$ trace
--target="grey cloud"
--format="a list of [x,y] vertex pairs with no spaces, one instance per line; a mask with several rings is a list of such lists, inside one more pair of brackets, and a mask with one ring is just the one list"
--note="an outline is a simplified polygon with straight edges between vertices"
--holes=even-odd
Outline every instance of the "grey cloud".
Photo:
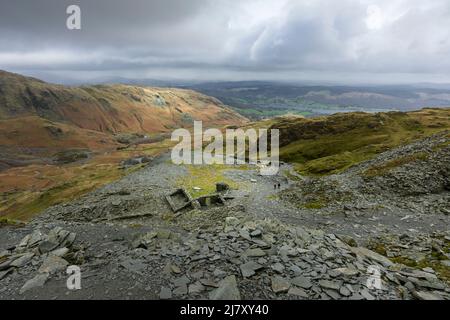
[[[343,73],[350,74],[353,79],[382,78],[382,75],[398,74],[398,79],[420,81],[427,79],[440,79],[450,81],[450,10],[450,2],[446,0],[421,1],[417,0],[247,0],[240,1],[222,0],[129,0],[65,0],[17,1],[0,0],[0,69],[31,72],[35,74],[66,73],[75,76],[110,74],[144,77],[150,75],[175,78],[186,77],[212,79],[272,78],[277,79],[316,76],[332,80],[341,78]],[[69,4],[79,4],[82,11],[82,30],[70,31],[65,28],[66,15],[65,10]]]

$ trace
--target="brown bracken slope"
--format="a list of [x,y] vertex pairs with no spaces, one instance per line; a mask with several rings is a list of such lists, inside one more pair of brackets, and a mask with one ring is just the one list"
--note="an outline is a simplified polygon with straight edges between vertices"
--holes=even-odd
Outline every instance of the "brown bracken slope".
[[44,152],[51,153],[58,149],[71,148],[84,148],[94,150],[115,147],[116,142],[111,136],[122,133],[137,133],[141,134],[168,133],[176,128],[192,126],[194,120],[202,120],[205,127],[222,127],[226,125],[239,125],[246,122],[245,118],[231,110],[215,99],[190,90],[142,87],[123,85],[103,85],[72,87],[47,83],[40,80],[3,71],[0,71],[0,147],[36,148],[31,152]]

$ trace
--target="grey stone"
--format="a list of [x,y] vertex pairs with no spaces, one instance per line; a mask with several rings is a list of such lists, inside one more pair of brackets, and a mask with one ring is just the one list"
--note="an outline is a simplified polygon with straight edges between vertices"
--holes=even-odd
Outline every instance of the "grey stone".
[[263,258],[260,258],[256,261],[259,263],[263,265],[267,263],[267,259]]
[[339,293],[344,296],[347,297],[351,295],[351,293],[349,289],[348,289],[344,286],[343,286],[339,289]]
[[435,271],[430,267],[425,267],[427,268],[423,268],[422,271],[433,274],[435,274]]
[[291,283],[296,286],[299,287],[306,289],[308,289],[312,287],[312,283],[310,279],[306,277],[302,276],[299,276],[292,279],[291,278]]
[[428,292],[424,291],[416,291],[416,292],[412,294],[418,299],[423,300],[443,300],[443,297],[435,293]]
[[425,279],[429,279],[433,280],[438,278],[437,277],[435,274],[427,272],[422,271],[417,269],[414,269],[410,271],[412,272],[407,272],[401,271],[400,273],[408,277],[420,278]]
[[157,233],[158,232],[149,232],[147,233],[146,233],[139,238],[133,242],[133,247],[138,248],[148,248],[149,246],[152,242],[155,237],[156,239]]
[[291,271],[296,275],[298,275],[302,273],[302,269],[296,265],[292,265],[289,269]]
[[440,290],[444,290],[445,288],[445,286],[441,283],[436,281],[432,281],[420,280],[410,277],[407,279],[409,279],[417,286],[433,289]]
[[349,297],[349,300],[363,300],[364,298],[363,296],[357,293],[354,293],[353,295]]
[[182,276],[174,280],[173,281],[174,286],[177,287],[182,285],[186,285],[190,283],[190,282],[189,278],[185,275]]
[[271,245],[264,241],[259,239],[252,239],[252,242],[262,248],[265,248],[266,249],[271,247]]
[[335,300],[339,300],[341,297],[337,291],[330,289],[326,289],[324,290],[326,294],[330,297]]
[[262,257],[266,255],[266,253],[260,248],[255,248],[251,249],[247,249],[243,254],[248,257]]
[[[39,242],[43,240],[43,236],[41,232],[39,230],[35,230],[30,236],[28,239],[26,246],[27,247],[32,247],[36,246]],[[22,240],[25,241],[25,240],[26,239]],[[21,244],[22,246],[22,241]]]
[[213,275],[216,277],[222,277],[227,274],[226,273],[226,272],[222,270],[217,268],[217,270],[216,268],[213,272]]
[[179,274],[181,273],[181,269],[176,265],[175,264],[171,264],[170,267],[171,272],[176,273],[174,274]]
[[186,284],[181,284],[181,285],[177,287],[173,290],[173,294],[176,295],[180,296],[181,295],[186,295],[188,292],[188,288]]
[[238,218],[234,217],[233,217],[229,216],[231,217],[226,217],[225,220],[225,225],[229,227],[234,227],[238,225],[239,225],[240,222]]
[[112,206],[117,207],[121,207],[119,206],[123,203],[121,201],[117,199],[118,200],[114,200],[111,202]]
[[415,287],[413,283],[409,281],[405,283],[404,286],[409,290],[413,292],[415,289]]
[[341,286],[339,283],[333,281],[325,280],[320,280],[319,283],[320,286],[327,289],[339,290]]
[[10,268],[5,271],[0,271],[0,280],[4,279],[8,274],[12,273],[14,269],[12,268]]
[[170,288],[165,287],[161,287],[160,293],[159,295],[160,299],[171,299],[172,297],[172,292]]
[[68,235],[63,242],[60,243],[60,246],[63,247],[71,247],[74,242],[76,238],[76,233],[69,233]]
[[284,247],[280,248],[280,253],[281,255],[285,255],[291,257],[297,256],[298,255],[298,251],[295,249],[289,246],[282,246]]
[[301,227],[296,227],[295,229],[297,237],[298,237],[304,241],[305,242],[309,242],[311,238],[310,234],[303,228]]
[[262,235],[262,234],[261,230],[257,229],[253,231],[250,233],[251,238],[252,237],[258,237]]
[[204,276],[204,272],[202,271],[198,271],[193,273],[192,274],[191,272],[190,277],[196,279],[200,279]]
[[441,263],[443,266],[450,267],[450,260],[442,260]]
[[27,247],[29,241],[31,237],[30,233],[29,235],[26,235],[20,242],[17,247],[19,248],[23,248]]
[[360,294],[364,299],[369,300],[375,300],[375,297],[369,293],[367,289],[364,289],[360,291]]
[[210,279],[200,279],[200,283],[204,285],[205,286],[209,287],[213,287],[217,288],[218,286],[218,284],[214,281]]
[[359,271],[355,269],[351,268],[336,268],[338,269],[333,269],[333,271],[337,272],[338,275],[347,276],[347,277],[351,277],[355,276],[359,274]]
[[219,288],[216,289],[210,292],[209,297],[212,300],[240,300],[241,298],[239,290],[237,286],[236,277],[235,278],[234,274],[223,279],[219,284]]
[[177,274],[181,273],[181,269],[175,264],[169,263],[164,267],[164,272],[168,274],[173,273]]
[[61,271],[65,270],[68,265],[68,262],[60,257],[52,255],[49,255],[44,261],[43,263],[39,269],[39,273],[45,273],[52,274]]
[[159,239],[169,239],[171,235],[171,231],[170,230],[160,229],[156,231],[158,232],[157,233],[156,237]]
[[385,266],[391,266],[394,264],[388,258],[381,255],[375,252],[363,247],[351,247],[350,250],[355,254],[358,256],[362,256],[374,261],[378,262]]
[[262,268],[263,268],[263,266],[253,261],[250,261],[246,263],[241,265],[240,268],[242,275],[245,278],[250,277],[256,273],[256,271]]
[[272,265],[271,268],[273,270],[279,273],[282,273],[284,271],[285,267],[280,263],[276,263]]
[[172,271],[171,266],[171,265],[172,264],[168,263],[164,266],[163,271],[163,273],[169,275],[167,274],[171,274]]
[[252,241],[252,237],[251,239],[249,232],[247,230],[243,229],[242,228],[239,232],[239,235],[243,238],[249,241]]
[[280,276],[272,276],[271,279],[271,285],[273,292],[278,293],[282,292],[286,292],[289,290],[290,286],[290,284],[288,280]]
[[38,247],[40,253],[43,254],[51,251],[57,248],[59,244],[60,243],[56,243],[49,241],[44,241],[40,243]]
[[0,252],[0,260],[4,259],[5,258],[10,256],[11,254],[9,250],[4,250]]
[[69,249],[65,247],[61,248],[60,248],[52,251],[50,254],[55,256],[62,257],[69,252]]
[[42,273],[44,274],[39,274],[37,275],[33,278],[27,281],[21,288],[19,293],[22,294],[27,291],[34,288],[39,287],[43,287],[47,280],[48,280],[49,276],[47,273]]
[[298,296],[304,298],[309,298],[309,296],[303,289],[296,287],[290,287],[287,294],[292,295]]
[[188,290],[190,295],[191,294],[195,294],[200,293],[205,290],[205,287],[199,282],[197,282],[193,284],[190,284]]
[[33,257],[34,255],[34,253],[26,253],[13,261],[12,261],[10,265],[12,267],[17,267],[19,268],[29,263]]
[[123,260],[120,264],[120,266],[132,272],[139,273],[145,269],[146,268],[146,264],[145,264],[140,260],[136,260],[129,258],[125,260]]

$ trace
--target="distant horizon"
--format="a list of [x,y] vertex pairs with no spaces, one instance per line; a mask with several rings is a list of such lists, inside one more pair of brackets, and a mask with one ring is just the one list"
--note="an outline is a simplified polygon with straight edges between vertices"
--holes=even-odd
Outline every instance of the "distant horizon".
[[158,86],[157,81],[162,85],[170,83],[177,86],[184,86],[215,83],[266,83],[279,84],[308,87],[311,86],[336,87],[356,87],[360,88],[369,87],[414,87],[426,89],[441,89],[450,90],[450,82],[401,82],[397,83],[381,82],[340,82],[336,80],[317,80],[271,79],[260,79],[252,78],[231,80],[233,79],[191,79],[169,78],[135,78],[118,75],[90,78],[84,80],[38,73],[18,70],[10,70],[0,69],[0,71],[4,71],[38,79],[49,83],[73,86],[88,84],[92,85],[99,84],[122,84],[149,85],[148,82],[155,82],[154,86]]

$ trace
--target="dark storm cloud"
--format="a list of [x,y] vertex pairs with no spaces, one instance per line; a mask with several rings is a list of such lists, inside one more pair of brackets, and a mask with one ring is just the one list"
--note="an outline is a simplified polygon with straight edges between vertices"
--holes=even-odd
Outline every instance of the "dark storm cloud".
[[[128,45],[134,46],[138,45],[144,49],[152,46],[146,41],[153,40],[163,40],[165,32],[173,33],[173,28],[183,24],[190,19],[195,18],[196,13],[205,2],[200,0],[174,0],[170,1],[160,0],[147,1],[143,0],[122,1],[118,0],[86,0],[82,1],[60,0],[42,0],[38,1],[22,0],[17,1],[1,0],[0,29],[8,39],[10,46],[27,47],[30,43],[37,47],[53,46],[90,48],[109,47],[121,48]],[[66,29],[66,8],[72,4],[77,4],[81,7],[82,15],[82,30],[74,31]],[[8,45],[4,40],[1,45]]]
[[[368,81],[388,75],[397,74],[399,81],[421,81],[429,79],[446,82],[450,69],[450,0],[421,1],[417,0],[253,0],[234,1],[230,0],[78,0],[22,0],[16,1],[0,0],[0,69],[39,74],[57,73],[79,77],[106,75],[122,75],[134,77],[156,77],[222,79],[260,78],[271,79],[291,79],[315,77],[326,79],[342,79],[344,74],[355,80]],[[66,7],[71,4],[81,5],[82,30],[68,30],[66,26]]]

